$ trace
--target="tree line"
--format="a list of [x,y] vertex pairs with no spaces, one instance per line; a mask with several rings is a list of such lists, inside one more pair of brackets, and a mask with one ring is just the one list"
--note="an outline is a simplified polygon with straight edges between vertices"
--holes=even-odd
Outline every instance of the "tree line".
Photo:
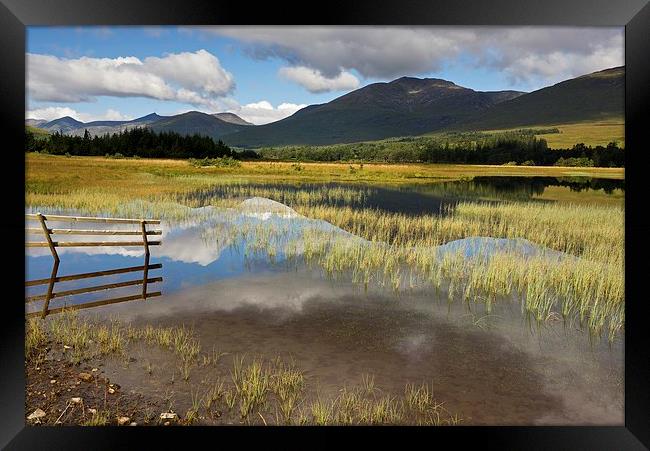
[[476,140],[460,139],[456,141],[442,141],[428,138],[322,146],[295,146],[264,148],[260,150],[260,155],[263,159],[276,160],[315,161],[331,161],[409,163],[493,164],[498,165],[509,164],[549,166],[554,165],[577,166],[624,167],[624,149],[612,142],[605,146],[587,146],[581,143],[567,149],[549,149],[545,140],[529,135],[496,135]]
[[26,152],[37,151],[60,155],[116,156],[154,158],[200,159],[230,157],[238,159],[254,159],[307,162],[312,161],[380,162],[387,163],[439,163],[516,165],[624,167],[624,149],[613,142],[605,146],[587,146],[581,143],[565,149],[549,149],[546,141],[528,133],[507,132],[500,134],[484,134],[480,133],[456,134],[445,137],[411,137],[391,140],[322,146],[292,146],[263,148],[258,151],[248,150],[237,152],[219,140],[197,134],[188,136],[172,132],[155,132],[147,128],[135,128],[117,133],[91,137],[87,130],[83,137],[65,135],[58,132],[45,137],[38,137],[26,128],[25,135]]
[[215,141],[210,137],[198,135],[183,135],[173,132],[155,132],[148,128],[134,128],[117,133],[93,136],[86,130],[83,137],[79,136],[70,136],[57,132],[46,137],[37,137],[30,131],[26,129],[25,134],[25,141],[26,151],[31,152],[38,151],[58,155],[105,156],[116,156],[150,158],[171,158],[175,159],[237,157],[236,153],[221,141]]

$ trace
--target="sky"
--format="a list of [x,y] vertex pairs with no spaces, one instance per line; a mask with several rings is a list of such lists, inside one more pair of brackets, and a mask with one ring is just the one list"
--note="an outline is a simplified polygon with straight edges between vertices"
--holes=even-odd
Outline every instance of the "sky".
[[27,27],[26,118],[47,119],[69,116],[84,122],[95,120],[130,120],[152,113],[171,115],[194,110],[208,113],[232,112],[255,124],[263,124],[282,119],[307,105],[325,103],[349,92],[372,83],[390,81],[403,76],[441,78],[478,91],[503,90],[532,91],[573,77],[624,64],[624,29],[620,27],[429,27],[240,26],[201,27]]

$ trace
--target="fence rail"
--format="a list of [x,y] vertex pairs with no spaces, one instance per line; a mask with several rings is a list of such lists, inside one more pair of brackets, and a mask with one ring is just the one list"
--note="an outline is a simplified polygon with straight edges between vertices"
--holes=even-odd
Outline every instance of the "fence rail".
[[[123,230],[95,230],[73,229],[48,229],[48,233],[53,234],[85,235],[141,235],[143,232],[136,230],[131,231]],[[26,228],[26,234],[42,234],[43,230],[40,228]],[[147,235],[161,235],[163,231],[157,230],[151,230],[146,232]]]
[[46,221],[78,222],[110,223],[131,224],[139,224],[143,222],[146,224],[160,224],[160,220],[150,219],[131,219],[117,218],[95,217],[74,216],[54,215],[43,215],[39,213],[34,214],[25,214],[27,220],[40,220],[41,216]]
[[[132,219],[53,215],[37,214],[25,214],[26,221],[39,221],[41,228],[25,227],[26,235],[42,234],[46,241],[25,241],[26,248],[48,247],[54,260],[51,276],[45,279],[39,279],[25,282],[26,287],[48,284],[48,288],[45,294],[26,296],[25,303],[44,301],[42,311],[28,312],[27,317],[39,315],[43,318],[49,314],[58,313],[64,309],[75,310],[140,299],[144,300],[161,295],[161,291],[147,292],[148,284],[162,282],[162,277],[148,278],[149,270],[162,268],[162,264],[149,264],[150,254],[149,246],[162,244],[160,240],[150,241],[148,237],[152,235],[162,235],[162,230],[147,230],[147,225],[160,224],[160,220],[150,219]],[[57,275],[60,259],[56,249],[63,247],[90,247],[94,246],[121,246],[125,247],[144,246],[144,265],[61,276]],[[138,294],[111,298],[49,309],[49,304],[52,299],[141,285],[143,290]],[[54,288],[56,283],[128,273],[143,271],[142,278],[126,281],[109,283],[55,292]],[[49,228],[46,221],[65,222],[90,222],[110,224],[140,224],[140,230],[108,230],[61,228]],[[51,235],[109,235],[113,236],[138,235],[142,237],[142,241],[54,241]]]
[[[56,282],[60,282],[84,279],[107,275],[112,275],[144,270],[144,266],[135,266],[133,267],[129,267],[107,270],[72,275],[55,277],[53,281]],[[39,279],[26,282],[26,286],[35,286],[45,284],[50,282],[53,278],[48,278],[44,279]],[[162,268],[162,264],[150,264],[148,269],[157,269]]]
[[143,241],[112,241],[90,242],[77,242],[73,241],[69,242],[64,242],[53,241],[49,242],[25,242],[26,247],[93,247],[116,246],[128,247],[150,245],[160,245],[162,241],[149,241],[147,244]]

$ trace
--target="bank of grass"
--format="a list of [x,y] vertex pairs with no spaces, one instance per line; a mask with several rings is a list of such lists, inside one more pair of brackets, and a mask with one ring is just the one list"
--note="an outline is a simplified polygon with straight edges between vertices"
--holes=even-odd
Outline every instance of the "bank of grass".
[[[73,158],[30,155],[27,161],[26,205],[32,206],[69,209],[90,214],[106,213],[118,216],[153,217],[168,219],[184,219],[190,215],[190,207],[207,203],[222,206],[235,206],[237,196],[260,195],[286,202],[306,217],[324,220],[380,246],[351,246],[340,241],[306,236],[298,243],[287,243],[286,254],[290,255],[302,246],[306,255],[330,273],[352,274],[355,280],[366,285],[379,274],[381,282],[400,288],[409,272],[402,269],[405,264],[417,269],[416,277],[440,287],[443,282],[451,300],[462,291],[464,299],[487,303],[488,307],[499,297],[517,295],[526,315],[542,322],[559,312],[569,321],[577,319],[596,335],[605,331],[612,340],[624,325],[623,261],[624,255],[623,209],[621,205],[525,202],[461,202],[441,215],[410,216],[365,208],[353,208],[346,204],[362,200],[367,193],[362,190],[321,188],[298,191],[261,187],[253,189],[242,185],[240,170],[246,171],[247,178],[258,181],[273,180],[288,170],[300,182],[308,171],[329,182],[328,174],[336,173],[342,177],[358,177],[358,173],[381,174],[376,180],[413,181],[425,173],[433,180],[447,180],[471,174],[491,175],[519,171],[533,175],[568,175],[562,172],[623,177],[623,169],[532,167],[497,167],[446,165],[368,165],[352,174],[347,164],[300,164],[270,163],[245,163],[237,169],[197,169],[184,162],[165,160],[145,160],[131,161],[81,157]],[[475,236],[527,239],[534,243],[579,258],[559,264],[543,259],[525,260],[511,255],[486,261],[437,260],[431,248],[453,240]],[[231,230],[216,230],[214,235],[225,243],[253,232],[255,240],[250,249],[264,251],[273,259],[281,230],[241,227]],[[219,188],[213,197],[191,199],[198,190],[212,190]],[[181,369],[186,378],[190,364],[185,360]],[[332,201],[340,201],[341,205],[331,205]],[[237,235],[223,238],[224,233]]]
[[[538,138],[546,140],[549,148],[556,149],[570,148],[579,143],[583,143],[588,146],[606,146],[611,142],[616,142],[623,148],[625,144],[625,123],[623,118],[612,118],[607,120],[591,121],[587,121],[575,123],[554,125],[534,126],[526,127],[532,129],[551,128],[559,129],[559,133],[549,133],[534,135]],[[510,130],[492,130],[487,132],[500,133]]]
[[318,265],[334,278],[349,279],[362,286],[379,285],[398,292],[420,287],[437,292],[436,299],[466,303],[468,307],[483,306],[487,314],[491,314],[497,302],[513,302],[519,304],[524,318],[541,329],[548,322],[563,319],[567,327],[576,327],[583,330],[596,340],[604,336],[611,342],[618,337],[625,324],[624,268],[618,261],[604,262],[568,256],[560,260],[551,255],[524,256],[515,251],[504,251],[491,254],[489,248],[478,249],[475,256],[468,258],[462,251],[439,254],[432,247],[373,246],[341,240],[320,241],[314,236],[306,236],[304,254],[307,261]]
[[295,210],[307,217],[324,220],[356,235],[372,241],[383,242],[398,246],[435,246],[458,239],[475,236],[487,236],[497,238],[524,238],[543,246],[590,260],[622,264],[624,247],[624,209],[619,205],[584,205],[568,203],[508,202],[495,203],[477,202],[461,202],[452,207],[447,207],[444,215],[427,214],[415,216],[369,209],[320,205],[297,205]]
[[[278,356],[272,359],[234,355],[228,379],[220,377],[210,382],[205,380],[190,390],[188,403],[190,407],[184,414],[179,412],[179,424],[190,425],[198,423],[209,424],[215,412],[219,412],[216,418],[233,417],[243,424],[270,425],[319,425],[388,424],[456,425],[462,422],[461,417],[448,411],[433,395],[432,389],[426,384],[406,383],[403,394],[395,395],[383,392],[375,386],[373,376],[371,390],[368,384],[369,376],[362,378],[361,385],[342,388],[336,397],[324,398],[310,394],[318,383],[304,374],[294,362],[287,362]],[[64,356],[72,363],[79,363],[92,357],[124,357],[131,343],[143,340],[151,346],[158,346],[174,353],[179,359],[189,361],[194,370],[200,365],[216,365],[213,353],[202,354],[200,343],[192,331],[184,327],[157,327],[149,325],[136,328],[129,324],[116,321],[104,322],[82,317],[75,311],[66,311],[45,319],[35,318],[28,320],[26,327],[26,359],[33,359],[50,344],[72,350]],[[103,411],[97,411],[82,422],[81,425],[100,426],[110,423],[109,415]],[[114,342],[113,346],[105,347],[105,342]],[[80,355],[74,354],[77,349],[81,351]]]
[[[561,318],[568,324],[585,328],[592,336],[606,335],[610,341],[616,338],[624,326],[624,245],[623,208],[619,206],[539,203],[535,202],[505,202],[499,203],[461,202],[442,214],[413,216],[370,209],[316,205],[296,206],[297,211],[309,218],[322,219],[354,235],[343,234],[338,230],[324,231],[306,226],[297,234],[286,224],[259,224],[217,228],[204,234],[208,245],[236,242],[243,238],[247,244],[245,254],[273,260],[279,252],[300,264],[303,260],[320,268],[333,277],[351,281],[365,287],[378,285],[399,291],[422,287],[436,290],[441,298],[475,305],[483,303],[489,314],[497,302],[519,302],[525,317],[539,324]],[[492,254],[491,249],[477,249],[475,258],[453,253],[438,254],[439,246],[457,240],[472,237],[488,237],[527,240],[543,250],[537,255],[524,255],[516,248]],[[554,252],[565,253],[561,259]]]
[[[371,164],[357,165],[328,163],[243,162],[241,167],[227,168],[212,167],[198,168],[180,160],[114,159],[95,157],[68,157],[34,154],[28,154],[26,158],[26,206],[73,210],[94,214],[109,214],[127,216],[154,216],[171,219],[185,216],[185,207],[177,201],[193,192],[239,183],[344,181],[366,183],[430,183],[489,175],[534,176],[588,176],[619,179],[624,179],[624,170],[620,168],[575,168],[508,166],[388,164]],[[227,202],[229,198],[223,197],[222,202]]]

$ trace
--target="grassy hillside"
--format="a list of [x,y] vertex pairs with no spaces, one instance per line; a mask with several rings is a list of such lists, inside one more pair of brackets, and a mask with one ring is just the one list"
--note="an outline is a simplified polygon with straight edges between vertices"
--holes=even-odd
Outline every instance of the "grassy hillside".
[[[593,123],[606,121],[615,122],[624,116],[624,85],[625,71],[624,67],[617,67],[571,79],[518,97],[498,104],[486,112],[478,114],[453,128],[463,130],[500,130],[518,127],[548,126],[559,124]],[[587,129],[580,131],[574,128],[575,133],[585,133]]]
[[[546,128],[557,129],[560,133],[543,133],[535,134],[536,137],[546,140],[549,148],[553,149],[570,148],[574,145],[579,143],[583,143],[588,146],[596,146],[600,145],[605,146],[611,142],[617,142],[620,148],[625,146],[625,128],[624,117],[607,120],[599,121],[589,121],[567,124],[555,124],[545,125],[537,124],[531,127],[535,129]],[[499,133],[517,130],[517,128],[510,129],[485,130],[484,133]]]

